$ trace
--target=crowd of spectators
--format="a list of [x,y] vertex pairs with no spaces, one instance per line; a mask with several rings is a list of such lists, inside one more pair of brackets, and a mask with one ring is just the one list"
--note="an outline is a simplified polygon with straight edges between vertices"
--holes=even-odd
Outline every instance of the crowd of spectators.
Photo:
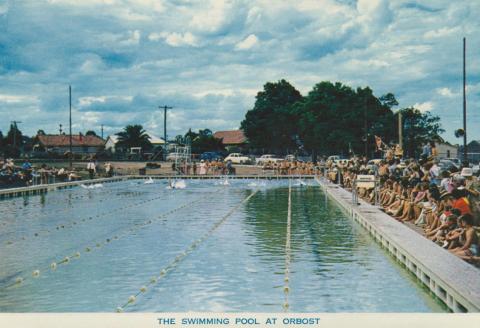
[[172,171],[188,175],[235,175],[236,171],[231,161],[224,162],[219,160],[202,160],[198,161],[177,163],[172,163]]
[[45,164],[41,164],[40,166],[34,166],[27,160],[23,161],[20,165],[16,165],[12,159],[5,159],[4,161],[0,160],[0,188],[7,188],[28,186],[40,184],[80,180],[81,176],[75,171],[62,168],[50,167]]
[[324,162],[315,162],[309,161],[307,162],[295,160],[283,160],[281,161],[274,161],[276,162],[269,161],[265,162],[262,167],[263,172],[270,170],[276,175],[315,175],[319,173],[322,166]]
[[[419,160],[412,159],[404,160],[390,154],[389,158],[375,161],[369,161],[365,158],[353,158],[342,163],[326,162],[328,170],[327,176],[332,182],[339,183],[345,188],[351,190],[355,188],[357,194],[367,202],[377,205],[394,219],[403,223],[418,226],[424,236],[454,254],[472,263],[480,264],[480,183],[478,178],[473,174],[473,170],[467,166],[443,170],[439,167],[439,161],[435,150],[426,145]],[[374,175],[378,183],[378,187],[357,187],[355,182],[358,175]]]

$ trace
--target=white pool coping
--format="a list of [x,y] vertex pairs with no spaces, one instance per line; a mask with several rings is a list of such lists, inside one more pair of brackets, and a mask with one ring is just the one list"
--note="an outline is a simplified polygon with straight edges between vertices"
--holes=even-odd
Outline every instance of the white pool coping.
[[480,270],[447,251],[405,225],[395,220],[377,207],[359,199],[360,205],[355,206],[352,202],[352,194],[337,185],[316,178],[316,180],[325,192],[339,204],[348,214],[352,218],[368,231],[372,237],[386,249],[392,256],[405,265],[405,268],[411,272],[452,311],[457,313],[468,312],[480,312]]

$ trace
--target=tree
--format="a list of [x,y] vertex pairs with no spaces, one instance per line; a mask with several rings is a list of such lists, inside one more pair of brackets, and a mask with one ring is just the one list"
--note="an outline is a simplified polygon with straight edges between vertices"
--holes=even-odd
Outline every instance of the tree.
[[198,154],[209,151],[224,151],[225,149],[221,139],[214,138],[212,131],[209,129],[205,129],[201,130],[200,129],[198,133],[192,132],[190,128],[189,130],[184,136],[183,140],[190,140],[192,153]]
[[179,145],[183,144],[184,142],[184,137],[181,135],[177,135],[174,140],[175,140],[175,143]]
[[252,148],[270,152],[284,152],[288,149],[297,149],[296,140],[297,133],[296,124],[296,119],[292,110],[292,106],[303,99],[302,95],[291,84],[284,80],[281,80],[275,83],[265,83],[263,91],[258,92],[254,107],[246,113],[245,119],[241,123],[241,128],[247,137]]
[[[422,145],[430,141],[440,141],[443,139],[438,135],[445,131],[441,128],[440,119],[438,116],[434,116],[429,112],[422,112],[419,110],[411,107],[409,108],[401,109],[403,125],[404,146],[407,156],[412,157],[416,157],[420,152]],[[398,115],[394,118],[398,121]]]
[[386,106],[391,109],[399,104],[395,97],[392,93],[388,93],[384,95],[382,95],[379,99],[379,100],[382,104],[382,105]]
[[116,147],[120,149],[128,149],[132,147],[142,147],[142,149],[149,149],[152,145],[149,140],[150,138],[143,129],[142,125],[127,125],[122,132],[116,134],[119,138]]
[[340,154],[347,155],[350,149],[356,154],[364,154],[367,147],[369,155],[373,149],[373,135],[380,135],[387,141],[391,139],[393,126],[393,115],[389,107],[383,104],[373,94],[372,90],[368,87],[355,90],[341,83],[321,82],[316,85],[302,103],[297,103],[294,107],[298,117],[298,126],[300,138],[308,151],[314,155],[318,152],[325,155],[332,154]]
[[200,134],[193,132],[190,128],[189,130],[185,135],[185,139],[187,139],[187,138],[191,141],[198,137],[199,135]]
[[18,128],[16,124],[11,124],[10,126],[10,130],[9,130],[5,139],[4,142],[6,146],[6,152],[7,156],[15,157],[19,156],[23,147],[23,137],[22,133]]
[[4,157],[5,156],[4,151],[5,153],[5,139],[3,135],[2,131],[0,131],[0,155],[1,153]]
[[87,136],[96,136],[98,135],[94,132],[96,131],[90,130],[89,130],[84,134]]
[[45,131],[43,129],[39,129],[37,132],[37,135],[43,135],[41,136],[46,135]]

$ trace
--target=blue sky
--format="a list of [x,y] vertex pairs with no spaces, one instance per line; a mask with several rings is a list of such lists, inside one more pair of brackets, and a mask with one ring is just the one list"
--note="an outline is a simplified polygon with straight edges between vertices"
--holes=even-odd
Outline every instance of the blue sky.
[[443,137],[453,143],[460,142],[453,135],[453,131],[462,126],[462,38],[467,36],[468,127],[469,139],[480,140],[480,28],[480,1],[420,1],[344,0],[246,1],[114,0],[0,0],[0,131],[7,132],[11,120],[23,121],[20,127],[29,136],[42,128],[48,133],[58,133],[58,124],[68,125],[68,84],[73,87],[74,131],[99,130],[104,123],[106,135],[118,132],[127,124],[139,123],[159,136],[163,136],[163,112],[157,107],[164,104],[175,107],[169,114],[169,137],[184,133],[188,128],[217,130],[238,128],[247,110],[253,107],[256,95],[266,81],[288,80],[305,95],[317,83],[325,80],[340,81],[353,87],[369,85],[377,96],[393,91],[403,108],[411,106],[440,116],[446,132]]

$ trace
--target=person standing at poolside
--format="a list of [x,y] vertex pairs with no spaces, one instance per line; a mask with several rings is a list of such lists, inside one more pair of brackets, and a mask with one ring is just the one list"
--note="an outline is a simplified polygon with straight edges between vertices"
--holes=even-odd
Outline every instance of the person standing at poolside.
[[199,173],[201,175],[206,175],[207,173],[207,166],[205,162],[203,161],[205,160],[201,160],[200,164],[200,168]]
[[92,179],[93,179],[96,172],[96,167],[94,162],[93,159],[90,159],[87,165],[87,169],[89,173],[89,178]]
[[192,164],[192,171],[193,175],[196,175],[197,173],[197,163],[194,161]]
[[432,159],[437,159],[438,157],[438,150],[436,146],[434,141],[430,141],[430,149],[431,153],[430,155],[434,158]]
[[105,165],[105,172],[107,177],[112,177],[113,175],[113,168],[111,163],[109,162],[108,161]]
[[431,156],[431,146],[428,142],[423,146],[422,151],[421,157],[425,158],[425,159]]

